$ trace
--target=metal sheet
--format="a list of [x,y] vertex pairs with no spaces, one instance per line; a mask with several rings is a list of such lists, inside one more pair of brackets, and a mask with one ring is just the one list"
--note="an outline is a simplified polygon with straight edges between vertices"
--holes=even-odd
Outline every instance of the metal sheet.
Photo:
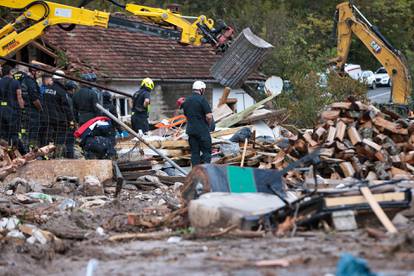
[[210,72],[215,79],[219,81],[221,85],[233,88],[239,88],[247,79],[263,62],[267,54],[273,47],[272,45],[254,34],[249,28],[243,30],[228,49],[220,60],[219,60],[211,67]]

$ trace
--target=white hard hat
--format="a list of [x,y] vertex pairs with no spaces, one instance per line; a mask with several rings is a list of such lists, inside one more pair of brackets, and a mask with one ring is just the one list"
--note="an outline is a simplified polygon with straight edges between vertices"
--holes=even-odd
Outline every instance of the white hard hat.
[[195,81],[193,84],[192,88],[193,90],[197,90],[206,89],[206,84],[202,81]]
[[[65,73],[61,70],[57,70],[54,72],[61,75],[65,75]],[[63,79],[63,77],[57,75],[53,75],[52,78],[55,79]]]

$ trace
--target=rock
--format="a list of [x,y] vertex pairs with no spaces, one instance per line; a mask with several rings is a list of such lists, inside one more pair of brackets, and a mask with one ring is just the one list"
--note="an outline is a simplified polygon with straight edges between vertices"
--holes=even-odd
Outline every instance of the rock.
[[39,229],[35,229],[37,230],[34,230],[32,235],[39,243],[43,245],[47,244],[49,240],[46,236],[44,232]]
[[72,200],[74,199],[67,198],[65,199],[59,204],[59,208],[61,211],[72,210],[76,207],[76,201]]
[[164,199],[160,199],[158,202],[158,204],[159,206],[164,205],[167,203]]
[[5,228],[7,228],[8,231],[11,231],[18,228],[16,227],[18,226],[20,222],[18,218],[14,217],[12,217],[8,219],[7,224]]
[[6,190],[12,190],[14,193],[19,194],[24,194],[32,191],[32,190],[27,180],[23,178],[17,177],[9,181],[7,185]]
[[173,188],[173,189],[175,193],[180,192],[181,188],[185,185],[183,183],[179,182],[175,182]]
[[401,214],[398,214],[393,218],[392,223],[397,226],[406,226],[408,223],[409,221],[410,220]]
[[36,239],[36,238],[32,236],[27,239],[26,240],[27,243],[31,244],[35,244],[37,240]]
[[20,239],[25,239],[25,238],[24,234],[20,232],[21,231],[14,229],[16,230],[13,230],[9,232],[8,231],[7,237],[15,238]]
[[103,186],[99,180],[96,176],[88,175],[84,177],[83,192],[86,196],[91,196],[104,195],[104,190]]
[[[210,230],[230,227],[236,225],[239,229],[251,230],[251,223],[256,224],[260,217],[271,214],[273,212],[281,208],[285,207],[285,203],[280,198],[275,195],[260,193],[232,193],[205,193],[198,199],[190,201],[188,213],[191,226],[203,230]],[[255,222],[251,220],[247,224],[245,219],[249,217],[257,217],[257,221]]]
[[78,177],[64,176],[59,176],[58,178],[57,176],[55,183],[53,184],[53,188],[59,190],[60,192],[60,194],[69,194],[75,192],[79,185],[79,179]]
[[13,190],[7,190],[6,193],[6,195],[11,196],[14,194]]
[[149,182],[150,183],[161,184],[161,182],[157,176],[147,175],[143,176],[142,176],[137,179],[139,181]]

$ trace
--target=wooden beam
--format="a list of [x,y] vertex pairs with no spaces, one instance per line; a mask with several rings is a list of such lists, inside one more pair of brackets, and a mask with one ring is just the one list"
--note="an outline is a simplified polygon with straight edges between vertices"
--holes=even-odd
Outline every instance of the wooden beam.
[[360,190],[363,195],[368,202],[373,211],[386,229],[390,233],[397,233],[398,231],[387,216],[381,207],[378,203],[371,191],[368,187],[361,187]]

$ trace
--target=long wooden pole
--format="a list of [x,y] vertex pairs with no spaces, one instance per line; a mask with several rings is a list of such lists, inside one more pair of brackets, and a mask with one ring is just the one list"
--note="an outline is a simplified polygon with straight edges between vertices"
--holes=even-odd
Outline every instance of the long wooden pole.
[[386,229],[390,233],[395,233],[399,232],[397,230],[378,203],[372,193],[368,187],[361,187],[360,190],[363,195],[368,202],[373,211]]
[[96,107],[100,110],[107,116],[113,120],[124,128],[130,133],[156,153],[178,170],[185,175],[188,173],[172,160],[147,142],[137,133],[127,125],[120,120],[103,107],[100,104],[96,104]]

